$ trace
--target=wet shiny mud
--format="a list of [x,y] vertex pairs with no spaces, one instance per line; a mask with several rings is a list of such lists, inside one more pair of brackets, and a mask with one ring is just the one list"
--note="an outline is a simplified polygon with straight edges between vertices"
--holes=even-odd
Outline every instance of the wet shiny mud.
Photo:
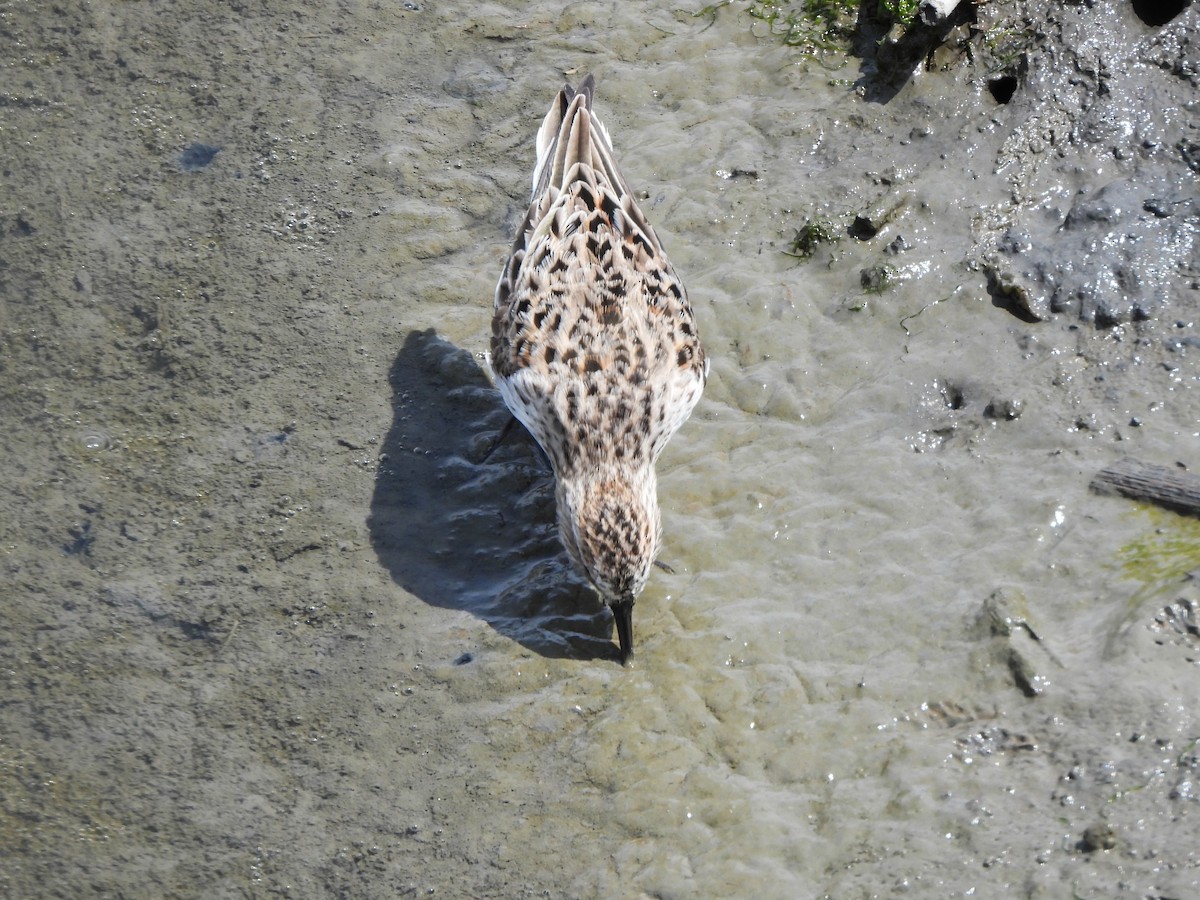
[[[991,4],[932,43],[815,62],[772,36],[743,4],[675,11],[634,4],[528,8],[429,5],[285,11],[142,5],[2,9],[20,51],[5,64],[0,400],[6,488],[0,531],[4,571],[1,892],[8,896],[343,896],[946,896],[1188,896],[1197,890],[1196,618],[1200,533],[1194,520],[1088,492],[1094,473],[1124,455],[1175,468],[1197,466],[1197,290],[1195,5],[1156,25],[1117,1],[1040,10]],[[687,283],[714,370],[704,399],[659,463],[667,562],[638,602],[638,657],[628,670],[612,661],[612,620],[556,547],[551,479],[533,444],[515,434],[493,449],[507,415],[485,374],[492,287],[527,196],[533,132],[559,82],[595,71],[598,103],[629,179]]]

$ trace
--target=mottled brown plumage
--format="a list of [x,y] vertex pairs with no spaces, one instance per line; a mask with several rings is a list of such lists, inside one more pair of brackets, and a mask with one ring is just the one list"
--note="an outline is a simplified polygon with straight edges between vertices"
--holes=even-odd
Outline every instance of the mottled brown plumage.
[[647,578],[662,541],[654,465],[666,444],[698,402],[707,376],[707,363],[684,288],[616,166],[608,133],[592,110],[593,79],[589,76],[576,90],[567,86],[558,94],[538,133],[532,202],[496,288],[490,361],[506,404],[545,449],[555,473],[560,538],[574,563],[595,585],[616,616],[623,663],[633,650],[630,611]]

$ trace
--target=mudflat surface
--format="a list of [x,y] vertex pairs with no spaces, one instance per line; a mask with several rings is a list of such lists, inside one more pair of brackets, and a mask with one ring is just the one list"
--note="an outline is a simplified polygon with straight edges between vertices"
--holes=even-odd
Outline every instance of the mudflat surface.
[[[981,4],[976,20],[882,41],[866,26],[856,54],[805,53],[743,3],[667,10],[655,4],[344,4],[326,9],[184,3],[0,4],[7,53],[0,71],[0,437],[5,489],[0,496],[0,895],[18,897],[759,896],[1191,896],[1198,891],[1200,525],[1193,519],[1087,491],[1094,473],[1126,456],[1186,473],[1200,467],[1199,10],[1148,24],[1138,3],[1090,4]],[[560,83],[589,73],[624,170],[687,284],[714,370],[704,399],[659,463],[669,572],[656,572],[636,611],[639,653],[631,669],[613,663],[611,620],[557,547],[550,477],[533,446],[518,435],[486,454],[508,416],[485,374],[492,288],[527,196],[535,130]]]

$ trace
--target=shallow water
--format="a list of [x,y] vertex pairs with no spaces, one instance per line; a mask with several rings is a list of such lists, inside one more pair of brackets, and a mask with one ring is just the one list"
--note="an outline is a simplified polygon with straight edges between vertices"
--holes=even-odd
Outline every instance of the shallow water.
[[[1027,149],[1051,71],[1000,106],[969,67],[920,73],[885,104],[856,93],[857,63],[818,65],[760,32],[738,3],[704,17],[643,4],[341,6],[336,12],[121,4],[48,13],[10,4],[3,14],[22,51],[5,65],[3,272],[2,442],[9,487],[0,526],[6,571],[0,887],[6,896],[701,896],[1190,895],[1200,877],[1190,820],[1196,817],[1195,609],[1196,522],[1087,492],[1094,472],[1122,456],[1195,466],[1198,443],[1196,221],[1185,213],[1149,263],[1166,305],[1141,322],[1094,328],[1083,300],[1053,313],[1036,298],[1045,272],[1095,272],[1084,235],[1057,230],[1082,191],[1171,172],[1175,134],[1126,159],[1102,141]],[[714,368],[704,399],[659,463],[669,573],[656,571],[635,612],[638,658],[628,670],[611,661],[612,622],[557,548],[550,477],[531,442],[515,435],[484,459],[507,414],[484,374],[493,284],[525,201],[536,127],[560,81],[588,72],[620,161],[688,287]],[[1196,38],[1197,10],[1154,32],[1111,2],[1107,38],[1141,59]],[[822,247],[809,262],[785,255],[797,227],[818,214],[840,224],[881,209],[879,234]],[[1187,94],[1167,68],[1143,64],[1108,90],[1118,124],[1128,96]],[[997,261],[993,247],[1017,225],[1038,239],[1032,263]],[[1031,309],[988,290],[989,278],[1025,280]],[[201,168],[184,164],[195,145],[221,149]],[[864,289],[862,271],[887,266],[883,289]]]

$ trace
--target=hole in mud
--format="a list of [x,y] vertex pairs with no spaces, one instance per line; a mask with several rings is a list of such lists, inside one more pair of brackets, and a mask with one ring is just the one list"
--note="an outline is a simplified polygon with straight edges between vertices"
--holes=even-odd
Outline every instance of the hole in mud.
[[994,100],[1000,104],[1007,104],[1014,94],[1018,83],[1015,75],[1008,74],[996,77],[988,80],[987,87]]
[[953,410],[960,410],[965,406],[966,402],[963,390],[957,385],[950,382],[944,382],[941,387],[941,393],[943,401],[948,409]]
[[848,228],[848,233],[853,237],[861,241],[865,241],[875,237],[879,230],[866,215],[857,215],[853,222]]
[[1135,13],[1144,24],[1154,27],[1162,26],[1170,22],[1184,10],[1189,4],[1190,0],[1132,0],[1132,6]]

